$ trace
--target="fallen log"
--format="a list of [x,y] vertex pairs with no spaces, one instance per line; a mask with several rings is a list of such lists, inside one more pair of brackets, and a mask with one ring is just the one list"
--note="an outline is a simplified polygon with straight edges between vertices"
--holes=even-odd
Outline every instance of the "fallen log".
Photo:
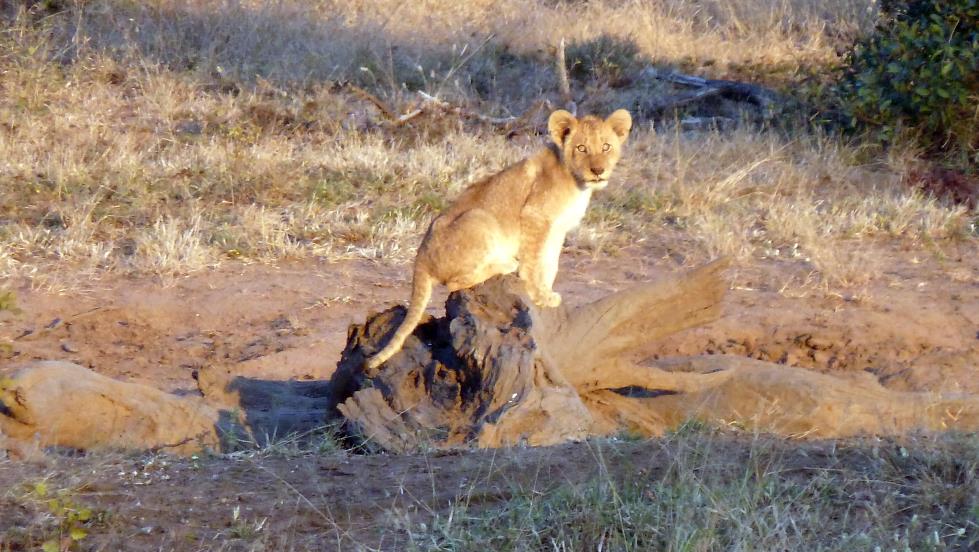
[[0,382],[0,446],[23,456],[32,456],[49,447],[60,447],[83,450],[114,450],[137,451],[156,450],[180,454],[189,454],[208,448],[216,450],[221,448],[223,438],[233,434],[235,424],[229,413],[207,403],[199,397],[179,397],[145,385],[117,381],[70,362],[49,361],[32,363]]
[[640,78],[659,80],[693,89],[653,101],[643,106],[644,110],[652,114],[660,113],[710,98],[719,97],[738,102],[747,102],[757,107],[763,119],[767,120],[774,115],[774,107],[780,96],[769,88],[749,83],[719,79],[710,79],[683,74],[673,71],[661,71],[652,67],[648,67],[640,72]]
[[671,110],[712,97],[720,95],[721,91],[719,88],[702,87],[691,91],[686,91],[676,94],[653,100],[643,105],[644,112],[654,115]]
[[406,311],[400,306],[370,317],[364,325],[352,325],[334,380],[338,397],[349,397],[338,406],[353,433],[385,450],[398,452],[469,445],[484,447],[549,444],[625,431],[648,436],[660,435],[690,419],[727,424],[794,437],[839,437],[863,434],[895,434],[912,430],[979,429],[979,398],[891,392],[871,379],[845,379],[801,369],[735,357],[697,357],[650,365],[640,363],[644,348],[658,338],[717,319],[726,286],[722,274],[727,263],[720,261],[655,282],[638,285],[577,308],[538,309],[525,297],[521,282],[513,276],[497,277],[477,287],[450,294],[444,318],[427,318],[373,379],[362,372],[362,360],[378,350],[398,326]]
[[800,368],[727,355],[667,359],[649,366],[631,366],[645,375],[646,384],[631,387],[629,394],[607,389],[598,390],[585,396],[584,400],[595,418],[610,432],[627,430],[646,435],[657,435],[691,420],[720,424],[796,438],[842,438],[863,435],[897,435],[912,431],[979,430],[979,400],[973,396],[945,396],[934,393],[909,393],[887,390],[874,377],[839,377]]
[[701,90],[714,90],[722,96],[735,101],[744,101],[752,103],[763,109],[768,110],[778,97],[777,93],[769,88],[744,82],[719,79],[710,79],[688,75],[672,71],[661,71],[649,66],[640,73],[641,78],[651,78]]

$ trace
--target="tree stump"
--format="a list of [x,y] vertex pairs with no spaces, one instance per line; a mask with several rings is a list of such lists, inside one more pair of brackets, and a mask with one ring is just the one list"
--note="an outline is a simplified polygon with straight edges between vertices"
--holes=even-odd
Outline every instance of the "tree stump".
[[620,388],[640,384],[627,358],[652,340],[686,328],[706,323],[718,317],[726,284],[720,276],[727,263],[718,262],[656,283],[639,285],[579,308],[539,309],[528,300],[521,281],[513,276],[496,277],[478,287],[453,293],[446,302],[446,317],[424,319],[399,353],[387,361],[376,378],[365,378],[361,367],[363,359],[380,349],[402,320],[406,309],[399,306],[370,318],[366,324],[352,326],[334,380],[338,391],[351,396],[338,408],[364,440],[396,452],[431,446],[442,447],[473,442],[482,448],[520,444],[547,445],[610,431],[603,417],[596,418],[586,399],[591,390]]
[[362,361],[382,347],[404,318],[404,306],[371,316],[364,325],[352,325],[333,382],[339,409],[352,431],[366,442],[395,453],[472,444],[481,447],[549,444],[624,431],[654,437],[691,419],[725,423],[795,437],[836,437],[867,433],[894,434],[916,429],[979,429],[979,400],[974,397],[945,397],[924,393],[902,393],[886,390],[873,379],[842,379],[797,368],[734,357],[708,356],[640,364],[643,347],[664,336],[716,320],[727,285],[722,276],[726,261],[719,261],[652,283],[638,285],[577,308],[539,309],[530,302],[516,276],[503,276],[448,296],[444,318],[428,317],[374,378],[364,376]]

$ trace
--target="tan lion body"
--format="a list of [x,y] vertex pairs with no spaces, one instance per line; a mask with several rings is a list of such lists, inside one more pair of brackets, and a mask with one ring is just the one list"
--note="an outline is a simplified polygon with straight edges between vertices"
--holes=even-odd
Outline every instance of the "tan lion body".
[[401,325],[384,348],[366,361],[366,368],[371,372],[398,351],[421,319],[435,283],[442,283],[451,291],[472,287],[496,275],[514,272],[526,283],[528,295],[537,305],[548,307],[559,306],[562,297],[551,290],[557,273],[560,253],[567,232],[581,222],[594,189],[604,188],[631,127],[631,118],[626,110],[619,110],[604,120],[589,115],[578,121],[569,112],[559,110],[550,115],[549,128],[553,143],[536,154],[470,186],[431,223],[416,256],[412,294],[408,311]]

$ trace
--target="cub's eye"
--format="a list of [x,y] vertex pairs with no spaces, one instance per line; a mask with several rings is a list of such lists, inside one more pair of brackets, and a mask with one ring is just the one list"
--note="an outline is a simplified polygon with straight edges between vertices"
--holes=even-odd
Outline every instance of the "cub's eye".
[[577,149],[578,152],[584,153],[588,150],[587,149],[584,145],[578,145],[576,149]]
[[606,143],[603,146],[603,150],[604,152],[608,152],[609,151],[611,147],[610,144]]

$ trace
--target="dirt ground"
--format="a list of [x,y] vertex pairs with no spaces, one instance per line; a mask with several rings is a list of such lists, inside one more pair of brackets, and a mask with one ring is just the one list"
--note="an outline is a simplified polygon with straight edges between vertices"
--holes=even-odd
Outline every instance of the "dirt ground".
[[[509,488],[548,487],[593,476],[600,467],[592,442],[545,449],[395,457],[329,452],[315,455],[265,454],[178,460],[161,456],[55,456],[42,463],[18,465],[0,459],[0,483],[9,511],[0,523],[5,532],[29,528],[32,513],[19,498],[39,479],[72,491],[112,515],[113,530],[85,542],[98,549],[250,549],[242,533],[265,533],[262,542],[270,549],[342,546],[346,542],[379,549],[400,549],[404,521],[465,495],[470,504],[503,500]],[[275,378],[320,379],[330,376],[344,343],[348,324],[362,321],[368,310],[385,308],[408,297],[407,267],[353,260],[331,263],[300,263],[275,266],[231,264],[184,278],[167,287],[154,280],[107,276],[85,289],[59,294],[24,288],[16,289],[19,312],[0,312],[0,341],[13,344],[0,365],[0,376],[24,362],[39,359],[66,359],[118,379],[148,383],[176,393],[197,393],[193,372],[204,366],[225,363],[241,374]],[[649,357],[710,353],[736,354],[848,376],[874,377],[890,389],[979,393],[979,255],[972,242],[945,244],[938,250],[863,243],[879,271],[868,285],[830,290],[807,282],[808,269],[799,262],[769,261],[730,270],[731,288],[721,320],[649,345]],[[600,258],[570,251],[564,255],[556,289],[572,304],[588,302],[638,281],[650,280],[681,267],[666,252],[637,246]],[[617,449],[616,474],[656,469],[661,446],[650,441]],[[431,312],[440,311],[444,291],[432,300]]]
[[[184,278],[166,287],[153,280],[106,276],[87,289],[61,294],[17,289],[20,313],[0,312],[0,340],[13,344],[0,365],[0,373],[30,360],[69,360],[115,378],[146,383],[179,393],[197,389],[191,373],[208,364],[230,364],[242,375],[320,380],[330,375],[343,347],[349,323],[362,322],[367,312],[405,301],[409,292],[406,266],[389,266],[360,259],[333,263],[283,264],[279,266],[231,264]],[[802,264],[776,261],[730,270],[731,286],[721,321],[680,334],[648,347],[649,357],[711,353],[727,353],[836,373],[868,371],[884,385],[895,390],[979,392],[979,333],[979,255],[971,241],[930,253],[883,244],[868,252],[879,269],[870,285],[826,290],[806,283],[806,269]],[[680,267],[659,252],[636,247],[598,258],[571,252],[565,254],[556,287],[570,304],[583,304],[639,281],[649,281]],[[428,309],[439,313],[446,294],[437,292]]]
[[[438,545],[425,537],[434,521],[451,522],[451,513],[473,515],[524,495],[541,496],[563,486],[581,485],[597,479],[623,485],[656,479],[672,469],[683,448],[704,447],[680,439],[637,442],[587,442],[548,447],[397,456],[337,453],[289,455],[282,454],[184,459],[161,456],[124,457],[117,455],[51,459],[44,466],[0,470],[0,488],[18,490],[20,496],[13,500],[10,491],[0,501],[5,511],[0,527],[10,542],[41,541],[53,531],[40,532],[36,509],[25,505],[24,491],[43,479],[49,488],[69,489],[71,498],[89,506],[98,518],[81,548],[103,550],[429,550]],[[766,442],[785,470],[819,471],[868,462],[859,450],[826,453],[826,446],[818,443],[792,444]],[[720,437],[705,446],[725,457],[716,465],[744,466],[755,447],[745,441]],[[51,474],[42,479],[35,473],[42,470]]]

